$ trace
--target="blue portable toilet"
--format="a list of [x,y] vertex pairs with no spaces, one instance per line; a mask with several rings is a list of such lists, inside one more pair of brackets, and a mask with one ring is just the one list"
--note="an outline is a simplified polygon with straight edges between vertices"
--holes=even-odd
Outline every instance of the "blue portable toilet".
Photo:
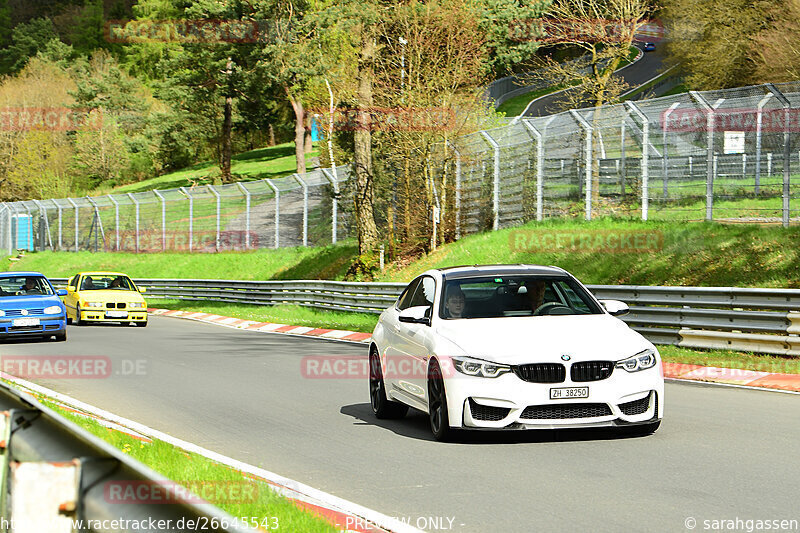
[[311,120],[311,136],[312,142],[319,142],[320,138],[319,124],[315,115]]
[[21,250],[34,251],[33,240],[33,217],[29,214],[16,214],[12,216],[12,233],[16,236],[14,241],[16,249]]

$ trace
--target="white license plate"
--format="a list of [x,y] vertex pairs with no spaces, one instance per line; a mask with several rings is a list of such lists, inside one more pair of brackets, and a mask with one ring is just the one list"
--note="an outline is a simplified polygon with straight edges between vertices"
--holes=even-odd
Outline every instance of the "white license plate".
[[127,311],[107,311],[106,313],[106,317],[109,318],[127,318],[128,314]]
[[13,327],[39,326],[41,321],[37,318],[22,318],[18,319],[13,319]]
[[567,399],[589,398],[589,387],[569,387],[565,388],[550,388],[550,400]]

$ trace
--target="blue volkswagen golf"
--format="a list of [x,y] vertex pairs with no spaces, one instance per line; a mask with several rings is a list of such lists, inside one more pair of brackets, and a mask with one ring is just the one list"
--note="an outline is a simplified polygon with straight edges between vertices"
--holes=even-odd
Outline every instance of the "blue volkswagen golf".
[[65,308],[59,296],[67,295],[65,290],[55,290],[49,281],[43,274],[35,272],[1,272],[0,277],[0,339],[27,337],[39,337],[44,338],[53,337],[58,341],[65,341],[67,337]]

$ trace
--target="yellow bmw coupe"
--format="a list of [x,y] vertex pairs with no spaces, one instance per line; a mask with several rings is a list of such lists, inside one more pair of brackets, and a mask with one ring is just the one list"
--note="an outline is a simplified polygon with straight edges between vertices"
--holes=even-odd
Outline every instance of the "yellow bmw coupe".
[[138,288],[127,275],[115,272],[82,272],[77,274],[68,281],[67,294],[63,299],[66,307],[67,322],[79,325],[89,322],[120,322],[143,327],[147,326],[147,304],[140,293],[146,292],[144,288]]

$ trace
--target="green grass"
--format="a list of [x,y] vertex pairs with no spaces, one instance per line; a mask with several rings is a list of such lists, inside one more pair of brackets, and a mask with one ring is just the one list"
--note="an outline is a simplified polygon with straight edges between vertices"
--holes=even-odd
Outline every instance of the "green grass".
[[377,322],[379,314],[342,312],[319,310],[302,306],[286,305],[267,306],[240,304],[232,304],[220,302],[194,302],[178,300],[150,299],[147,304],[152,307],[187,311],[206,312],[224,316],[229,316],[247,320],[331,329],[335,329],[362,332],[372,332]]
[[294,503],[272,491],[267,483],[255,480],[226,466],[196,454],[186,452],[170,444],[157,440],[150,443],[144,443],[126,434],[104,427],[94,420],[79,416],[53,403],[44,401],[46,405],[70,420],[171,480],[181,483],[206,482],[208,487],[215,483],[228,484],[256,497],[231,496],[230,501],[209,501],[235,517],[257,517],[266,518],[277,517],[279,528],[285,531],[320,532],[336,532],[336,528],[321,518],[297,507]]
[[[247,181],[268,178],[279,178],[293,174],[296,169],[295,152],[294,143],[286,143],[272,147],[263,148],[237,154],[232,159],[232,173],[238,176],[237,181]],[[153,178],[107,190],[96,189],[92,194],[122,193],[148,191],[154,189],[166,189],[192,185],[192,183],[203,184],[213,184],[212,176],[219,176],[219,169],[216,162],[203,162],[184,169]],[[317,149],[306,155],[306,169],[311,170],[311,158],[319,155]]]
[[776,373],[800,374],[800,358],[794,358],[725,350],[710,350],[692,349],[668,345],[662,345],[657,347],[665,362],[681,363],[715,367],[743,369]]
[[347,243],[314,248],[295,248],[261,249],[250,252],[197,253],[177,252],[139,254],[123,252],[116,253],[68,252],[28,252],[21,260],[6,264],[8,269],[40,271],[51,277],[69,277],[80,271],[97,270],[122,271],[135,278],[188,278],[266,280],[271,279],[339,279],[343,277],[357,251],[355,244]]
[[682,83],[671,89],[663,94],[662,96],[671,96],[671,95],[687,93],[691,89],[687,85]]

